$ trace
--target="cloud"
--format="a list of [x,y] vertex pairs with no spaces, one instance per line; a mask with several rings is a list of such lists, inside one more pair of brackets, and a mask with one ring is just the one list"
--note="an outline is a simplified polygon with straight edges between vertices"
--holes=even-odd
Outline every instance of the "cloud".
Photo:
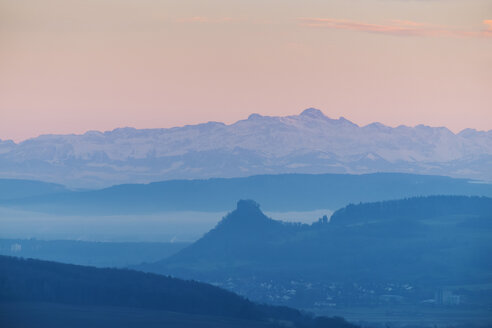
[[328,18],[300,18],[299,20],[302,26],[324,28],[355,31],[401,36],[413,36],[436,37],[492,37],[492,20],[484,20],[483,23],[487,25],[487,29],[480,31],[472,31],[453,29],[446,27],[441,27],[429,24],[405,20],[391,20],[385,24],[375,24],[349,20]]
[[483,23],[484,24],[487,26],[487,29],[483,30],[484,35],[491,37],[492,35],[492,19],[490,20],[484,20]]

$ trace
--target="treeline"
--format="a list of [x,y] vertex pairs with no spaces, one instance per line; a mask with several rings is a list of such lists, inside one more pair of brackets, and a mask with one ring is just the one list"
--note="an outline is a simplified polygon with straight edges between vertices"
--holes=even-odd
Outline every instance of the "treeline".
[[377,202],[371,203],[351,204],[335,212],[332,216],[330,222],[334,224],[351,224],[358,222],[374,219],[380,220],[407,219],[419,220],[433,217],[456,216],[483,217],[492,217],[492,198],[484,197],[452,196],[428,196],[426,197],[416,197],[397,200]]

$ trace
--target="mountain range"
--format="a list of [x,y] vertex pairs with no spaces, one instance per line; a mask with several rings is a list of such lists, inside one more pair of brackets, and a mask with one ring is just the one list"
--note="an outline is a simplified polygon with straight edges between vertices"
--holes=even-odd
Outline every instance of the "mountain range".
[[344,118],[332,119],[324,115],[320,110],[308,108],[299,115],[275,117],[252,114],[248,118],[229,125],[217,122],[162,129],[119,128],[108,132],[90,131],[81,135],[44,135],[18,143],[8,140],[0,141],[0,177],[30,179],[54,182],[77,188],[93,188],[125,183],[135,183],[174,179],[251,176],[255,174],[286,173],[366,173],[386,171],[442,175],[492,181],[492,131],[480,131],[466,129],[456,134],[445,128],[420,125],[414,127],[400,126],[394,128],[378,123],[359,126]]

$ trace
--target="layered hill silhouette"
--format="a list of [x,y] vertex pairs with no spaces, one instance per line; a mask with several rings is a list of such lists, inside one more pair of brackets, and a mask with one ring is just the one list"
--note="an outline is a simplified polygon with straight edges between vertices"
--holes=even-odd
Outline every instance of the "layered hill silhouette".
[[317,327],[350,328],[354,326],[339,318],[314,318],[291,308],[260,305],[249,301],[233,293],[207,284],[134,271],[117,269],[103,269],[35,260],[29,260],[0,256],[0,297],[2,304],[0,311],[0,324],[4,327],[154,327],[162,326],[169,327],[278,327],[288,325],[292,327]]
[[22,198],[39,196],[44,195],[56,194],[70,191],[65,186],[57,184],[31,180],[11,179],[0,179],[0,200],[10,200]]
[[459,283],[492,281],[492,269],[488,256],[492,251],[492,199],[484,197],[444,196],[423,197],[348,206],[335,212],[329,221],[326,217],[311,225],[290,223],[272,220],[264,215],[256,202],[249,200],[239,201],[236,209],[225,217],[216,227],[194,243],[170,257],[159,262],[139,266],[142,270],[206,280],[223,279],[229,277],[245,277],[253,275],[277,279],[285,277],[332,281],[371,281],[420,282],[434,286]]
[[[56,185],[37,183],[44,188],[32,188],[33,182],[25,182],[21,180],[0,180],[0,189],[6,196],[0,199],[0,206],[4,206],[51,213],[72,214],[113,214],[144,213],[166,211],[226,211],[233,207],[238,199],[254,199],[262,204],[263,208],[270,211],[301,211],[321,209],[337,209],[350,203],[369,202],[418,196],[459,194],[463,195],[492,197],[492,185],[467,180],[446,177],[395,173],[378,173],[361,175],[335,174],[298,174],[264,175],[239,178],[196,180],[175,180],[143,184],[120,185],[100,190],[84,191],[67,191]],[[39,194],[33,196],[33,189]]]
[[318,109],[310,108],[297,115],[276,117],[254,114],[245,119],[229,125],[217,122],[164,129],[148,129],[120,128],[107,132],[91,131],[81,135],[44,135],[18,143],[0,140],[0,177],[32,179],[55,182],[74,187],[94,188],[126,183],[141,183],[171,179],[191,179],[215,177],[232,177],[279,173],[348,173],[399,172],[443,175],[492,181],[492,131],[478,131],[468,128],[456,134],[444,127],[431,127],[422,125],[390,127],[377,122],[366,126],[359,126],[342,117],[338,119],[329,118]]

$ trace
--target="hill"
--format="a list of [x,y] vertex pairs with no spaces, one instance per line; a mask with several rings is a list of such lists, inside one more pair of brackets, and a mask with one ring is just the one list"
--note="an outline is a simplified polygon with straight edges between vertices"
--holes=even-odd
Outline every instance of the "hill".
[[[199,240],[170,257],[156,263],[139,266],[142,270],[163,273],[221,283],[249,297],[265,301],[272,297],[276,302],[299,306],[312,306],[316,302],[324,301],[327,293],[339,301],[333,303],[379,304],[381,295],[395,295],[415,304],[433,297],[437,289],[470,284],[486,285],[492,283],[492,267],[488,258],[492,250],[492,199],[483,197],[445,196],[431,196],[366,204],[350,205],[335,212],[330,221],[326,217],[311,225],[286,223],[270,219],[261,212],[258,204],[252,201],[240,201],[236,209],[224,218],[218,225]],[[333,295],[333,286],[349,286],[350,292],[340,287],[340,294]],[[276,287],[262,288],[268,285],[283,284],[283,292],[273,292]],[[472,303],[482,304],[477,294],[467,299]],[[296,285],[294,296],[286,293]],[[353,288],[353,283],[363,287]],[[312,289],[316,284],[317,292]]]
[[432,127],[420,125],[414,127],[400,126],[394,128],[378,123],[360,126],[342,117],[338,119],[329,118],[317,109],[310,108],[297,115],[282,117],[265,116],[253,114],[246,119],[228,125],[216,122],[165,129],[148,129],[120,128],[107,132],[91,131],[81,135],[44,135],[18,143],[10,141],[0,141],[0,177],[10,178],[14,177],[51,181],[78,188],[96,188],[125,183],[137,183],[173,179],[200,179],[212,177],[235,177],[277,173],[350,173],[399,172],[442,175],[491,181],[492,151],[492,131],[479,131],[468,129],[456,134],[444,127]]
[[68,191],[68,189],[61,185],[57,184],[38,181],[31,180],[13,179],[0,179],[0,200],[6,200],[23,198],[44,195],[59,193]]
[[[130,316],[131,321],[136,321],[131,327],[156,326],[156,314],[160,314],[160,322],[174,321],[173,326],[202,327],[211,326],[218,320],[223,322],[220,326],[227,326],[223,321],[231,320],[231,327],[277,327],[283,322],[287,322],[296,327],[354,327],[340,319],[320,318],[313,318],[293,309],[255,304],[235,294],[213,286],[193,281],[185,281],[173,278],[127,270],[111,269],[103,269],[35,260],[29,260],[0,256],[0,297],[3,309],[6,304],[14,310],[8,313],[0,311],[0,320],[14,324],[9,327],[32,327],[39,326],[39,322],[34,322],[23,313],[20,317],[19,309],[25,309],[31,314],[34,306],[34,315],[47,322],[56,323],[50,327],[80,326],[81,313],[88,312],[89,318],[84,320],[95,322],[96,326],[115,327],[122,325],[121,318],[111,316],[110,312],[121,313],[136,312],[136,316]],[[75,306],[75,311],[69,309],[61,315],[55,311],[64,307],[59,304]],[[161,312],[149,316],[145,315],[153,312],[142,310],[156,310]]]
[[371,202],[392,199],[440,194],[445,196],[454,194],[492,197],[492,185],[465,180],[446,177],[395,173],[377,173],[360,175],[336,174],[296,174],[264,175],[241,178],[218,178],[203,180],[175,180],[143,184],[119,185],[99,190],[78,192],[72,191],[61,193],[35,196],[27,198],[0,201],[1,206],[63,214],[113,214],[146,213],[169,211],[226,211],[232,207],[238,199],[254,199],[260,202],[264,208],[270,211],[303,211],[321,209],[337,209],[350,203]]

